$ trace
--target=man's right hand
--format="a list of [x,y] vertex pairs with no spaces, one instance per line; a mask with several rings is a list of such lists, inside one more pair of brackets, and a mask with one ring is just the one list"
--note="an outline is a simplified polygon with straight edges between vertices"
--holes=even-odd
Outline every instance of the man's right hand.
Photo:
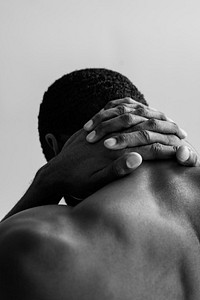
[[113,151],[106,148],[105,147],[102,140],[94,144],[91,144],[86,141],[87,132],[83,129],[73,134],[63,147],[60,153],[49,162],[44,169],[46,174],[54,177],[54,186],[56,190],[60,190],[63,196],[69,195],[82,200],[110,182],[113,181],[130,173],[140,165],[142,161],[142,159],[140,155],[136,153],[131,153],[130,149],[126,149],[117,151]]
[[[87,125],[83,127],[87,130],[81,130],[77,132],[67,141],[59,155],[53,159],[51,163],[55,170],[58,170],[56,177],[61,184],[60,189],[65,194],[69,194],[77,198],[85,198],[106,184],[130,173],[141,164],[142,158],[146,160],[153,159],[165,159],[175,157],[177,149],[181,144],[181,139],[185,138],[185,133],[176,124],[172,122],[161,113],[150,108],[147,109],[131,99],[131,104],[137,105],[137,114],[130,116],[126,114],[128,110],[132,110],[133,107],[122,105],[120,102],[128,100],[121,99],[112,101],[113,108],[102,111],[92,118],[93,125],[89,130],[95,129],[96,135],[92,142],[88,137]],[[107,138],[112,136],[112,134],[125,129],[129,129],[126,135],[129,139],[118,144],[117,147],[105,147]],[[119,136],[125,136],[124,132],[117,135],[120,142]],[[148,137],[144,133],[148,133]]]
[[[185,146],[180,146],[177,151],[177,144],[184,135],[179,128],[172,124],[165,126],[168,123],[156,122],[163,126],[154,128],[158,135],[155,143],[155,135],[150,135],[146,139],[144,134],[142,140],[139,128],[132,137],[141,142],[139,147],[120,147],[120,149],[111,150],[104,146],[105,139],[112,136],[112,133],[116,131],[112,126],[107,129],[111,132],[104,132],[100,139],[97,138],[93,143],[88,143],[86,137],[88,133],[88,129],[82,129],[77,132],[68,140],[59,154],[38,171],[33,182],[25,194],[4,218],[3,220],[25,209],[42,205],[53,204],[57,204],[62,197],[67,195],[71,195],[77,198],[85,198],[103,186],[116,179],[124,176],[130,173],[134,170],[142,163],[142,159],[149,159],[168,158],[176,155],[178,163],[187,166],[200,166],[198,156],[191,150]],[[144,120],[146,122],[144,130],[152,130],[151,126],[156,123],[147,121],[153,116],[148,114],[153,111],[140,110],[137,118],[139,127]],[[114,117],[123,111],[123,107],[111,111],[107,111],[107,119],[111,118],[110,112],[115,114],[112,121],[115,122]],[[104,121],[101,117],[106,115],[104,110],[95,116],[96,120],[100,120],[98,124],[93,123],[93,129],[100,123]],[[173,135],[168,146],[161,143],[166,139],[165,132],[163,135],[163,130]],[[109,109],[109,105],[115,107],[122,102],[122,99],[108,103],[106,109]],[[67,197],[67,203],[73,206],[79,203],[71,197]],[[169,121],[162,113],[156,112],[156,118],[165,121]],[[133,101],[129,99],[124,101],[130,103]],[[117,122],[118,129],[120,122]],[[145,114],[143,117],[140,112]],[[105,128],[102,125],[101,129]],[[158,132],[162,133],[159,136]]]

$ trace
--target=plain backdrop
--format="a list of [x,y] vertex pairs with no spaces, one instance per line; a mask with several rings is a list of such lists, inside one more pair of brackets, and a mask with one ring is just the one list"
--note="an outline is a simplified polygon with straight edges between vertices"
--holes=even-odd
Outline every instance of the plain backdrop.
[[189,140],[198,150],[200,146],[199,132],[200,124],[200,102],[200,0],[194,0],[81,0],[17,0],[0,0],[0,219],[4,216],[20,198],[29,186],[36,172],[45,162],[39,143],[37,128],[37,118],[39,107],[44,91],[59,77],[76,69],[88,67],[104,67],[118,71],[129,77],[133,82],[144,94],[151,106],[157,108],[165,113],[187,131]]

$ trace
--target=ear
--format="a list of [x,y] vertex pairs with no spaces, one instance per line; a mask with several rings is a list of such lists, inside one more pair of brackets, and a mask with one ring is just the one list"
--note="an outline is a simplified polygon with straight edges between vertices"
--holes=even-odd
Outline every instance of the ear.
[[58,142],[56,138],[53,134],[49,133],[45,135],[45,139],[48,145],[52,151],[53,152],[53,156],[54,156],[58,155],[59,151]]

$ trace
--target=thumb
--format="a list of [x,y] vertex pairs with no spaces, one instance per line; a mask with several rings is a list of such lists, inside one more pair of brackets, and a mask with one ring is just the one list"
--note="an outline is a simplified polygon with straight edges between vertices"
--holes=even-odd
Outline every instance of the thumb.
[[111,166],[110,167],[110,173],[112,173],[113,177],[116,176],[116,178],[122,177],[130,173],[134,170],[138,168],[142,162],[142,158],[141,155],[135,152],[131,152],[133,153],[129,153],[122,156],[113,162]]
[[197,154],[194,152],[188,147],[184,145],[185,146],[180,146],[177,151],[176,154],[177,161],[182,165],[191,167],[195,167],[200,166],[200,162]]
[[133,170],[137,169],[142,162],[142,158],[140,154],[134,152],[130,153],[127,153],[120,157],[114,161],[109,165],[97,173],[96,172],[93,178],[93,182],[96,190],[115,180],[125,176],[125,175],[129,174],[134,171]]

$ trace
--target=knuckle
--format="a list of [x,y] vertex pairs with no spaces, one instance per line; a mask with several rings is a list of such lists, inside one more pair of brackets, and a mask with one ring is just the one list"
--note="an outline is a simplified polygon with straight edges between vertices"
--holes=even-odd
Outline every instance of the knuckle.
[[173,145],[172,148],[175,153],[178,149],[180,147],[178,146],[177,146]]
[[125,113],[126,111],[125,106],[122,104],[118,106],[117,109],[119,115],[121,115]]
[[157,120],[153,118],[151,119],[150,119],[147,121],[149,128],[154,129],[152,130],[156,131],[158,126],[157,125]]
[[105,107],[107,109],[114,107],[114,102],[115,104],[114,100],[112,100],[108,102]]
[[141,106],[137,107],[136,111],[138,115],[142,116],[142,114],[143,116],[145,112],[145,108]]
[[133,121],[132,115],[130,113],[127,113],[123,114],[121,118],[123,123],[125,126],[129,126],[132,125]]
[[122,144],[126,143],[126,135],[122,133],[123,134],[119,134],[117,137],[117,140],[118,144]]
[[120,177],[126,174],[126,172],[122,165],[118,162],[118,164],[117,162],[113,168],[113,171],[116,177]]
[[148,143],[150,142],[150,135],[148,131],[146,130],[141,130],[143,131],[139,131],[139,133],[141,137],[142,141],[144,141]]
[[101,123],[97,126],[96,131],[96,135],[99,137],[101,137],[105,135],[109,132],[110,132],[109,127],[106,123]]
[[125,97],[124,100],[130,103],[134,100],[130,97]]
[[144,104],[137,102],[137,104],[135,108],[146,108],[146,106]]
[[154,158],[158,157],[161,152],[162,152],[162,148],[163,148],[161,144],[159,143],[154,143],[153,145],[152,143],[151,149],[152,153],[154,157]]
[[93,118],[93,122],[96,123],[100,123],[102,120],[102,116],[103,118],[102,112],[100,112]]
[[101,133],[99,132],[103,133],[104,131],[104,127],[105,127],[101,122],[96,129],[96,132]]

